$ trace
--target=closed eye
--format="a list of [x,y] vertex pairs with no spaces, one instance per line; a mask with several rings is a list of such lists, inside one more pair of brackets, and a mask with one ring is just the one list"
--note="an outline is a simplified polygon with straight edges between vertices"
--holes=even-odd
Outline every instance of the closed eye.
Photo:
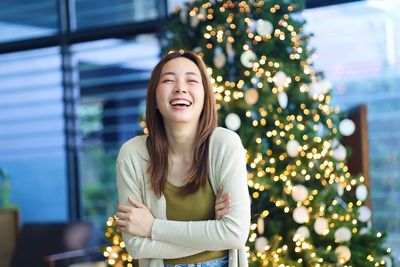
[[163,80],[162,83],[166,83],[173,82],[173,80],[169,79],[165,79],[167,80]]
[[198,83],[198,81],[196,80],[190,80],[187,82],[194,83]]

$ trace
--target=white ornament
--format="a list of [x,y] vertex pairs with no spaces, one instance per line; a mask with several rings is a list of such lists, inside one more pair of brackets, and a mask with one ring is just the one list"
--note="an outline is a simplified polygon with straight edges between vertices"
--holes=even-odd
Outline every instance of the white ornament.
[[350,240],[352,235],[350,229],[346,227],[342,226],[344,227],[341,227],[336,230],[334,235],[336,240],[339,242],[346,242]]
[[197,27],[200,21],[197,16],[197,14],[193,16],[190,16],[190,26],[193,28]]
[[226,48],[226,52],[228,56],[229,60],[233,60],[233,59],[235,55],[234,48],[233,50],[232,43],[228,42],[227,41]]
[[362,235],[368,234],[369,231],[368,228],[364,227],[360,229],[359,234]]
[[286,93],[287,92],[283,92],[279,93],[277,97],[278,97],[278,101],[280,106],[284,109],[287,107],[288,101],[288,97]]
[[367,187],[363,184],[362,184],[358,186],[356,190],[356,195],[357,199],[361,201],[365,201],[368,195],[368,191]]
[[320,84],[323,89],[324,87],[325,92],[328,92],[332,87],[332,83],[330,81],[323,79],[325,80],[320,80],[319,83]]
[[225,125],[226,125],[228,129],[235,131],[240,128],[241,122],[240,118],[237,114],[233,113],[229,113],[225,119]]
[[392,259],[387,255],[384,256],[380,259],[384,260],[384,261],[386,265],[383,265],[387,267],[392,267]]
[[246,67],[247,68],[252,68],[254,63],[255,62],[257,61],[257,57],[255,53],[253,51],[249,50],[243,52],[240,58],[242,65]]
[[332,86],[330,82],[325,80],[321,80],[321,81],[313,83],[309,85],[309,95],[312,97],[319,97],[320,95],[324,95],[329,91]]
[[355,129],[355,125],[353,121],[349,119],[343,119],[339,124],[339,130],[342,135],[346,136],[350,136],[354,133]]
[[326,235],[329,231],[328,220],[326,218],[320,217],[321,218],[317,218],[314,224],[314,229],[317,234],[322,235]]
[[341,144],[337,146],[334,151],[333,158],[339,161],[344,161],[346,159],[347,153],[346,148],[342,145]]
[[371,211],[368,207],[364,205],[365,206],[361,206],[358,210],[358,217],[359,221],[364,222],[366,222],[370,220],[371,216]]
[[263,236],[259,237],[258,237],[255,242],[255,248],[257,252],[263,252],[265,251],[267,246],[268,246],[268,240]]
[[303,226],[299,227],[296,231],[295,235],[296,235],[301,239],[305,239],[309,238],[310,234],[310,232],[308,228],[309,227]]
[[273,26],[271,22],[265,20],[259,19],[257,22],[256,30],[258,34],[262,36],[269,35],[273,32]]
[[333,139],[331,142],[331,147],[334,148],[335,148],[339,145],[340,145],[339,141],[337,139]]
[[249,19],[247,24],[249,28],[250,31],[254,33],[256,30],[257,24],[253,19]]
[[290,157],[296,157],[299,153],[299,149],[300,145],[298,141],[296,140],[291,140],[287,142],[286,149]]
[[318,127],[317,134],[318,136],[323,137],[326,133],[327,132],[325,127],[322,123],[318,123]]
[[252,105],[256,104],[259,98],[259,94],[257,90],[253,88],[250,88],[245,92],[244,99],[247,104]]
[[180,13],[179,16],[180,14],[180,19],[183,24],[186,24],[187,22],[187,8],[185,5],[181,7]]
[[309,213],[306,207],[302,206],[298,207],[296,207],[293,212],[293,217],[294,221],[300,224],[302,224],[308,222],[309,218]]
[[339,262],[340,263],[344,263],[348,261],[351,257],[351,252],[349,248],[345,246],[340,246],[335,249],[335,253],[338,254]]
[[204,21],[207,19],[207,13],[205,9],[204,8],[200,8],[200,12],[199,12],[202,16],[201,20]]
[[305,186],[301,185],[297,185],[293,187],[292,192],[292,197],[295,201],[299,202],[298,201],[302,202],[306,200],[308,197],[308,191]]
[[221,47],[217,47],[215,50],[213,61],[215,67],[217,68],[221,68],[225,66],[226,61],[226,57],[224,53],[223,52]]
[[274,82],[277,87],[284,87],[285,83],[289,82],[288,81],[288,78],[284,72],[283,71],[279,71],[274,75],[273,80]]
[[337,189],[336,187],[338,196],[343,196],[344,192],[344,186],[341,184],[337,184]]
[[264,232],[264,219],[261,217],[259,217],[257,221],[257,230],[259,235],[262,235]]

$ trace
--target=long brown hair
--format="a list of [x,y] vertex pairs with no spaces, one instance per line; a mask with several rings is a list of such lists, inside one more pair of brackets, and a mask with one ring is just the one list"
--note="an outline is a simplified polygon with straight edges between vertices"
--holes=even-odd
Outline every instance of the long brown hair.
[[146,100],[146,123],[149,136],[147,146],[150,158],[147,171],[155,194],[160,197],[164,189],[167,180],[168,172],[168,142],[162,115],[156,107],[156,91],[163,67],[169,61],[176,58],[183,57],[192,61],[200,70],[204,91],[204,105],[199,120],[198,128],[193,149],[193,163],[186,178],[188,182],[184,188],[184,193],[190,193],[195,191],[203,184],[207,181],[208,169],[208,163],[209,141],[212,131],[217,127],[217,110],[214,95],[208,74],[204,63],[201,58],[192,52],[186,51],[171,52],[164,56],[155,67],[152,73],[148,88]]

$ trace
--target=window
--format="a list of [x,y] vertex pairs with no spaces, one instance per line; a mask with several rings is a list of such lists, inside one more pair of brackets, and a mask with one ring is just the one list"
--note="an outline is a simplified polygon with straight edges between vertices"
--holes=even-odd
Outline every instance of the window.
[[5,169],[12,179],[11,194],[12,201],[17,204],[21,210],[22,221],[62,221],[67,219],[68,210],[66,186],[65,144],[62,94],[61,58],[57,47],[0,55],[0,167]]
[[0,3],[0,43],[14,41],[31,38],[42,37],[56,34],[58,32],[57,27],[57,1],[51,0],[22,1],[18,4],[16,4],[11,0],[2,0]]
[[78,63],[80,82],[80,101],[78,110],[80,121],[82,143],[80,168],[82,199],[84,218],[104,224],[107,217],[115,212],[118,197],[116,189],[115,172],[115,162],[119,149],[123,142],[143,132],[139,122],[145,111],[145,100],[147,89],[147,82],[150,77],[151,71],[158,61],[160,51],[157,36],[148,34],[138,36],[129,40],[119,39],[107,39],[74,45],[73,50]]
[[[5,0],[0,3],[0,107],[0,168],[4,168],[9,174],[12,182],[11,197],[21,210],[22,223],[33,221],[64,221],[70,219],[80,219],[81,213],[84,219],[100,222],[103,227],[106,217],[114,212],[117,196],[114,169],[116,155],[121,144],[141,131],[138,120],[143,111],[147,82],[154,64],[158,61],[159,51],[158,39],[154,34],[160,25],[156,20],[164,17],[166,1],[140,0],[99,1],[67,0],[54,1],[42,0],[31,2]],[[63,25],[62,38],[59,38],[60,25]]]
[[139,22],[147,20],[156,19],[158,16],[160,8],[163,10],[163,1],[129,0],[121,0],[117,1],[101,0],[92,1],[80,0],[69,1],[71,4],[72,14],[76,14],[72,18],[73,28],[78,30],[102,26],[108,26],[135,22]]
[[307,30],[315,34],[311,46],[317,48],[317,54],[314,60],[316,69],[324,71],[327,78],[334,83],[332,95],[333,103],[339,105],[344,110],[365,102],[368,109],[368,125],[372,207],[374,228],[388,232],[388,244],[394,251],[394,255],[400,255],[400,210],[398,206],[400,199],[400,122],[400,110],[399,106],[400,98],[400,49],[400,35],[396,28],[400,23],[399,13],[400,5],[399,1],[374,1],[370,0],[348,4],[307,10],[305,14],[308,22]]

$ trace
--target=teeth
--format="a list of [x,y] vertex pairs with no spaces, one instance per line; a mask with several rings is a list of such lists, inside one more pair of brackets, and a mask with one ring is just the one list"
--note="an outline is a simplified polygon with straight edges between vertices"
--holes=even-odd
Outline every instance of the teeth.
[[170,103],[172,106],[179,106],[177,105],[182,106],[190,106],[191,104],[189,101],[179,100],[175,101],[174,101]]
[[176,104],[172,104],[172,106],[191,106],[189,104],[181,103],[174,103]]

